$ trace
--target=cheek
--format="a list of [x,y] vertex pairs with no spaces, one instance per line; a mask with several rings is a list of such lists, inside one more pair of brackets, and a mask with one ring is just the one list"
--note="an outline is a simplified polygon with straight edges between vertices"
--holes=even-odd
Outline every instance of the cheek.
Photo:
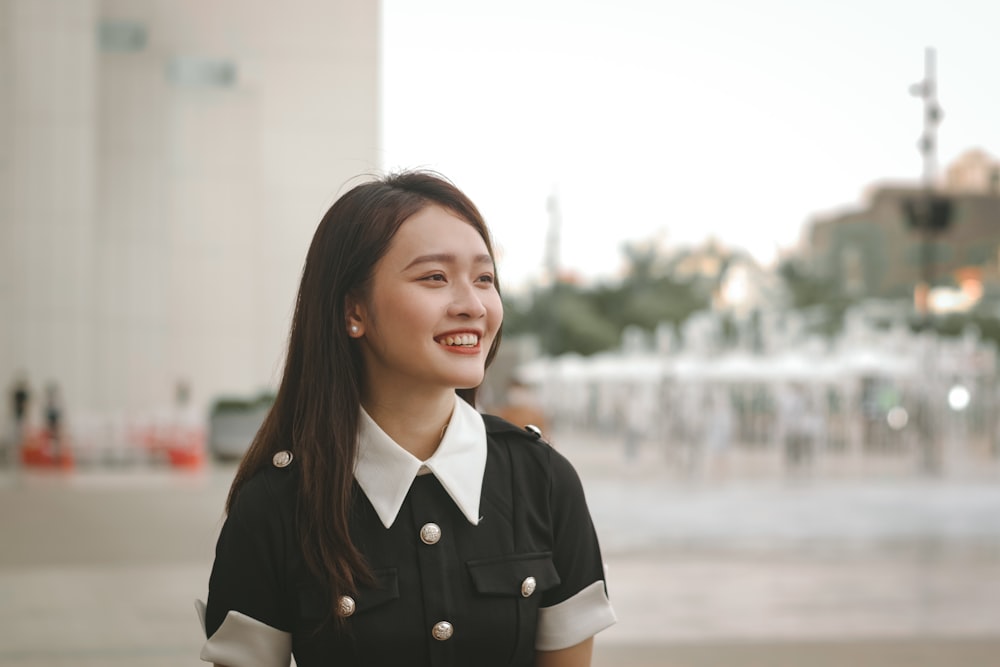
[[404,322],[409,321],[422,321],[430,309],[425,292],[420,290],[398,290],[384,296],[379,305],[384,319],[387,317],[396,319]]
[[503,303],[499,293],[493,290],[491,298],[487,306],[487,308],[495,320],[497,327],[501,323],[504,314]]

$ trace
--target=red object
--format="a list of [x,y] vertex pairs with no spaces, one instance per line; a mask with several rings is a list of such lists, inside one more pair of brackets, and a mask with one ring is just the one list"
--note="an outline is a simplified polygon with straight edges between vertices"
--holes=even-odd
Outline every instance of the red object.
[[205,462],[204,433],[199,429],[177,430],[173,436],[167,439],[163,448],[167,455],[170,465],[175,468],[192,469],[197,469],[203,466]]
[[50,433],[47,429],[41,429],[28,435],[21,449],[21,456],[22,464],[28,467],[48,468],[62,470],[70,470],[75,466],[68,438],[62,437],[57,455]]

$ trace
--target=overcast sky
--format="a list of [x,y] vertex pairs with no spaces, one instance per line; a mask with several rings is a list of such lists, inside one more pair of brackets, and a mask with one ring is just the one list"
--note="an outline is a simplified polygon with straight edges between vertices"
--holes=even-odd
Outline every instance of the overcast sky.
[[922,131],[922,103],[908,88],[923,78],[925,47],[936,48],[938,95],[945,116],[939,128],[939,160],[943,166],[973,146],[1000,157],[1000,1],[944,1],[846,0],[827,3],[775,0],[679,2],[648,0],[504,0],[383,0],[383,168],[426,166],[443,172],[474,198],[491,224],[502,254],[501,277],[511,287],[543,275],[548,196],[557,191],[563,218],[559,257],[563,267],[589,277],[612,276],[621,268],[621,241],[656,238],[678,247],[713,236],[732,247],[745,248],[765,263],[798,240],[802,225],[814,215],[858,204],[865,187],[876,180],[918,181],[923,170],[917,143]]

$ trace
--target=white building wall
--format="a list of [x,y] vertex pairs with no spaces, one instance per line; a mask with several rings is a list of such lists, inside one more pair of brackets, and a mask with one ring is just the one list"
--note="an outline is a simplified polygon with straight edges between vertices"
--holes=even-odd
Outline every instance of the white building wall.
[[[378,3],[360,0],[268,2],[177,0],[58,1],[0,0],[0,212],[0,298],[3,306],[0,378],[6,381],[23,368],[37,395],[49,378],[63,386],[68,412],[139,413],[171,405],[177,381],[188,382],[196,405],[204,408],[219,394],[245,395],[276,385],[300,271],[311,236],[323,212],[354,176],[378,168]],[[102,23],[124,25],[142,35],[141,43],[111,44],[99,37]],[[231,81],[204,82],[220,63],[236,72]]]
[[87,396],[95,378],[92,350],[96,333],[93,318],[95,117],[96,95],[93,85],[96,63],[91,29],[96,15],[94,3],[83,0],[3,0],[0,4],[0,87],[3,127],[0,145],[0,227],[4,231],[0,241],[0,370],[5,380],[22,371],[32,380],[38,397],[42,386],[54,381],[66,395]]

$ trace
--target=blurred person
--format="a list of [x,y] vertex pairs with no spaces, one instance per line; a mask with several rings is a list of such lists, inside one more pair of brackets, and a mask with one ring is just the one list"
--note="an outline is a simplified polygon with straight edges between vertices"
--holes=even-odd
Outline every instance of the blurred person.
[[707,389],[699,385],[688,385],[679,392],[679,403],[678,426],[681,445],[678,452],[678,462],[683,475],[690,477],[697,475],[706,426],[705,417],[703,409]]
[[226,505],[227,516],[218,539],[206,606],[199,603],[208,639],[200,657],[220,665],[288,665],[292,654],[299,667],[322,665],[590,665],[594,634],[616,622],[605,588],[601,553],[579,478],[569,462],[535,434],[474,408],[475,395],[499,343],[502,311],[489,232],[476,206],[448,180],[428,172],[405,172],[358,185],[336,201],[320,223],[307,254],[291,328],[283,377],[273,406],[236,473]]
[[783,431],[784,453],[786,465],[792,470],[802,469],[811,464],[815,458],[819,435],[819,426],[820,416],[812,395],[807,386],[800,382],[792,382],[780,396],[780,415]]
[[14,460],[22,445],[26,434],[28,413],[30,405],[31,391],[27,379],[23,373],[18,373],[12,385],[10,394],[12,419],[11,426],[10,441],[3,451],[3,458],[6,463]]
[[703,413],[706,418],[704,433],[704,441],[702,467],[702,474],[711,477],[725,473],[724,466],[726,453],[731,443],[733,430],[733,417],[731,400],[725,387],[718,386],[712,388],[706,393]]
[[62,459],[64,441],[63,426],[63,409],[61,393],[56,383],[50,382],[45,386],[43,411],[47,435],[51,450],[53,460],[58,461]]
[[647,393],[639,385],[628,385],[623,392],[623,400],[621,406],[624,431],[624,455],[627,462],[636,462],[640,454],[640,448],[646,438],[650,426],[651,416],[654,412],[647,398]]
[[191,390],[189,382],[185,379],[180,379],[175,382],[174,399],[174,404],[179,411],[185,411],[190,404]]
[[943,470],[943,466],[940,437],[938,431],[930,392],[923,388],[918,388],[911,408],[912,414],[912,421],[916,437],[920,471],[931,476],[939,475]]
[[170,419],[172,426],[182,432],[187,432],[194,428],[203,428],[204,416],[191,399],[191,385],[186,379],[178,379],[174,387],[174,400],[172,408],[172,414]]

